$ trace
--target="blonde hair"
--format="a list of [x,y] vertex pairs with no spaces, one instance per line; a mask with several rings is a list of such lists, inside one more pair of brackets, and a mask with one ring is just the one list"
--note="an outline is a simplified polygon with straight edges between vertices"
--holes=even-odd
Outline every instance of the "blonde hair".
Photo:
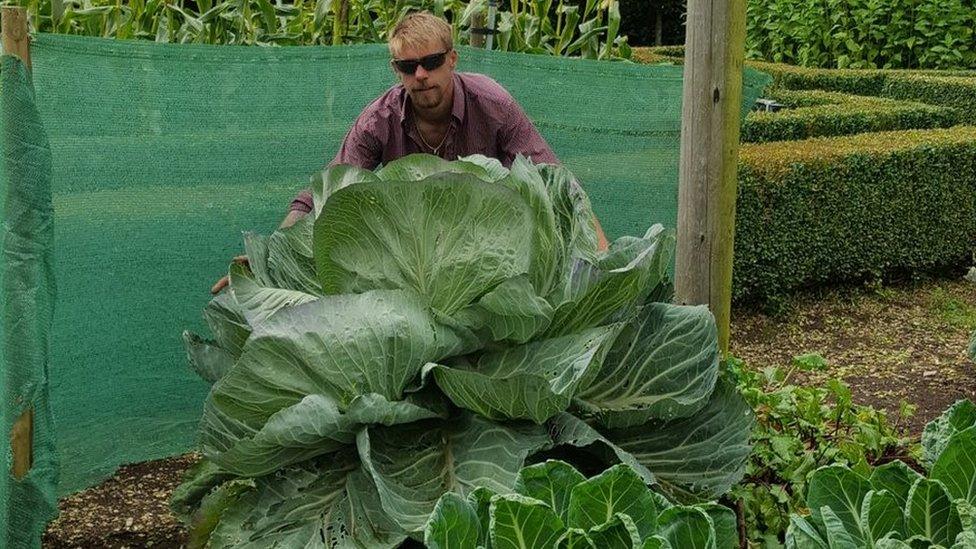
[[439,40],[446,51],[453,49],[453,35],[451,26],[443,19],[435,16],[428,11],[410,13],[396,25],[388,41],[389,52],[394,56],[405,47],[421,48],[434,40]]

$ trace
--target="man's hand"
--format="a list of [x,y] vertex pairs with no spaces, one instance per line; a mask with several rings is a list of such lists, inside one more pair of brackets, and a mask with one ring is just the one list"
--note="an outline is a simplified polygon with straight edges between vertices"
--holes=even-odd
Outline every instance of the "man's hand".
[[[229,276],[225,275],[214,284],[210,291],[215,295],[224,289],[229,283]],[[233,258],[233,263],[246,266],[250,264],[247,255],[241,255]]]

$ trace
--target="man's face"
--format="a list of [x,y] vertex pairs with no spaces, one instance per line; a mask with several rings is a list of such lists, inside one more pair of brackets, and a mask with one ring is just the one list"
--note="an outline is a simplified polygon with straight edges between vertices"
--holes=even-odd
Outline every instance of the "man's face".
[[[395,68],[396,73],[404,86],[414,106],[426,109],[438,108],[445,101],[453,83],[452,74],[456,65],[458,56],[456,51],[452,50],[447,53],[443,64],[435,69],[429,70],[418,64],[412,73],[405,73],[399,69]],[[398,60],[420,60],[426,57],[442,53],[446,48],[438,41],[434,40],[420,47],[405,46],[393,56]]]

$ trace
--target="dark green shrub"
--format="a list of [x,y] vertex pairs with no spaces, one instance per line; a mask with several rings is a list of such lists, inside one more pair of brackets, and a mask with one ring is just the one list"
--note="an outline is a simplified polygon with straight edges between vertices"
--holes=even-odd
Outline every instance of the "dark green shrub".
[[778,299],[797,289],[808,286],[860,281],[894,275],[925,272],[965,266],[976,249],[976,128],[962,126],[946,129],[874,133],[843,137],[744,145],[740,148],[733,292],[737,301]]
[[813,137],[846,135],[870,132],[912,129],[921,129],[952,126],[959,121],[958,113],[951,108],[871,97],[846,95],[832,92],[773,90],[766,96],[792,108],[775,112],[751,112],[742,125],[741,138],[742,142],[762,142],[786,140],[799,140]]
[[883,96],[895,99],[904,99],[923,102],[934,105],[943,105],[957,110],[962,120],[968,123],[976,123],[976,78],[931,76],[925,75],[901,74],[887,77],[882,92]]

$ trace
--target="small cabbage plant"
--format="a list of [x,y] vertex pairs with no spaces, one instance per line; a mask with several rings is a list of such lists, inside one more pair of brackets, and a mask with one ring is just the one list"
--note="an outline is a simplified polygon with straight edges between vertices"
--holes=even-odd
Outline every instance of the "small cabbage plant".
[[624,236],[599,252],[590,204],[569,170],[517,159],[509,170],[493,159],[474,157],[452,162],[420,154],[395,161],[374,172],[341,165],[313,178],[314,211],[294,225],[267,236],[246,235],[244,244],[250,263],[230,267],[230,291],[213,299],[203,311],[213,338],[183,334],[191,366],[212,383],[198,431],[203,460],[174,496],[174,510],[191,521],[194,542],[215,547],[395,547],[407,538],[422,539],[430,516],[444,493],[513,495],[521,467],[555,454],[595,470],[623,462],[660,493],[683,503],[715,499],[741,478],[754,416],[732,385],[720,375],[715,323],[707,308],[669,305],[667,275],[674,244],[673,233],[656,224],[640,236]]
[[828,549],[840,548],[917,549],[939,548],[976,549],[976,439],[976,407],[967,399],[953,405],[939,418],[927,425],[922,438],[923,450],[922,461],[928,476],[924,476],[898,460],[875,468],[867,478],[841,465],[832,465],[816,470],[810,479],[807,500],[810,517],[793,516],[787,535],[787,547],[799,549],[813,548]]
[[646,487],[642,478],[627,465],[619,464],[589,479],[564,461],[551,460],[521,469],[511,493],[496,494],[487,488],[477,488],[465,498],[454,492],[445,493],[438,502],[425,528],[424,542],[429,549],[506,547],[630,549],[634,548],[733,549],[739,547],[736,516],[728,507],[710,503],[687,506],[676,506]]

